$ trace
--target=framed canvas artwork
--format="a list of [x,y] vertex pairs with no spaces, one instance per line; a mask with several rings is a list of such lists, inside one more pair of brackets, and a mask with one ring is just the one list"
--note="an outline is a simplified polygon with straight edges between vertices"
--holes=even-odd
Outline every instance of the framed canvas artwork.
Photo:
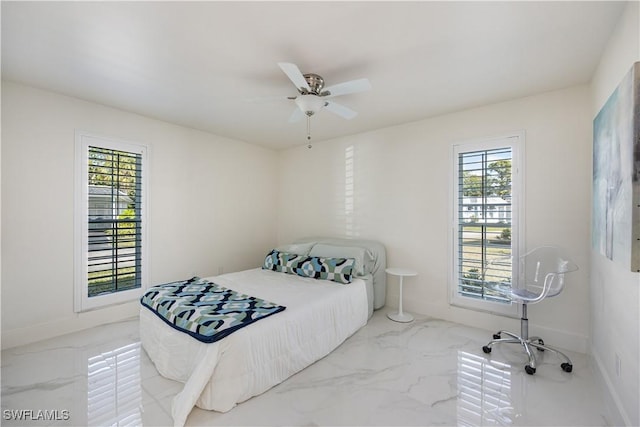
[[635,272],[640,272],[640,62],[636,62],[606,102],[594,120],[593,135],[593,196],[592,219],[592,247],[613,261],[618,262]]

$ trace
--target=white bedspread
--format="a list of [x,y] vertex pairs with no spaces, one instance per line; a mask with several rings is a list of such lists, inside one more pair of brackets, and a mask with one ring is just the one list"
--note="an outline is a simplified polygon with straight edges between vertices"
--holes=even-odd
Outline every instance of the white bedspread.
[[348,285],[259,269],[255,269],[218,276],[208,279],[222,286],[285,306],[285,310],[246,327],[215,343],[205,344],[168,326],[146,307],[140,307],[140,330],[142,345],[162,376],[185,383],[183,390],[173,399],[172,412],[175,425],[183,426],[194,405],[204,409],[227,412],[237,404],[265,391],[328,354],[367,322],[368,308],[365,282],[358,278]]

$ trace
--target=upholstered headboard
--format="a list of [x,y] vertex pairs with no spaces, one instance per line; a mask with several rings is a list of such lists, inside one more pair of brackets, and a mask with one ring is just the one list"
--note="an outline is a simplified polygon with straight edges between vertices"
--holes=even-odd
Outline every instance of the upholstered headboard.
[[366,265],[364,275],[371,274],[373,285],[373,309],[378,309],[384,306],[386,301],[386,250],[383,244],[377,241],[327,237],[305,237],[295,240],[295,243],[311,243],[337,246],[346,248],[350,247],[361,248],[365,250],[369,259],[364,261]]

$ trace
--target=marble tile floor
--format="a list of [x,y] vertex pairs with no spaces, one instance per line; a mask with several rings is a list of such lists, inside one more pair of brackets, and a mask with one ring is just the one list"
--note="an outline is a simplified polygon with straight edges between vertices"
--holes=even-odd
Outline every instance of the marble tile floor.
[[[481,349],[493,332],[422,316],[407,325],[387,320],[383,309],[376,312],[368,324],[328,356],[263,394],[246,401],[227,413],[218,413],[194,408],[186,423],[191,426],[322,426],[345,425],[425,426],[446,425],[471,426],[607,426],[600,393],[595,384],[589,359],[586,355],[567,352],[574,362],[574,373],[564,373],[554,355],[543,353],[535,376],[528,376],[523,369],[526,358],[516,345],[497,346],[489,357]],[[140,345],[137,318],[1,352],[2,425],[67,426],[122,425],[173,426],[170,414],[172,397],[181,390],[182,384],[161,377]]]

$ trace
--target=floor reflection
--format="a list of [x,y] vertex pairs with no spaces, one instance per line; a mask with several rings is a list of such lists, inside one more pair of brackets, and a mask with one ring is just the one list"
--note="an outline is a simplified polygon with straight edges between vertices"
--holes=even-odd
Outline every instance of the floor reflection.
[[474,426],[497,425],[507,426],[514,425],[518,415],[515,407],[517,403],[514,399],[517,395],[516,391],[517,385],[513,382],[518,378],[512,377],[511,368],[509,364],[491,360],[485,357],[462,351],[458,351],[458,369],[457,382],[459,394],[457,408],[458,426]]
[[[346,425],[350,426],[373,425],[550,426],[598,426],[611,425],[605,417],[606,411],[587,355],[571,353],[575,371],[570,374],[555,366],[555,358],[540,363],[547,366],[535,375],[527,375],[522,368],[526,358],[518,348],[496,350],[489,356],[480,352],[486,341],[487,331],[437,320],[404,324],[389,321],[384,310],[377,310],[366,325],[336,351],[274,388],[241,404],[225,414],[195,408],[186,425],[219,426]],[[69,410],[70,420],[38,421],[4,417],[0,422],[4,426],[59,426],[123,425],[169,426],[174,424],[170,414],[173,397],[182,390],[183,384],[161,377],[139,344],[138,320],[130,320],[2,351],[2,379],[1,406],[3,411]],[[337,366],[340,381],[330,381],[337,376]]]
[[142,417],[142,397],[140,373],[140,343],[136,342],[98,355],[87,359],[88,384],[87,405],[87,418],[89,426],[139,426],[143,424]]

